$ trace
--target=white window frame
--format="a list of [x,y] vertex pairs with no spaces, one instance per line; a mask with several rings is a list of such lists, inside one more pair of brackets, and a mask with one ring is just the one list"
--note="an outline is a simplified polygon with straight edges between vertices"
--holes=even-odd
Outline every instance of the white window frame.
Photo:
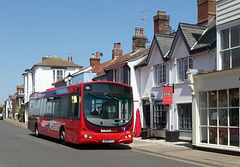
[[[232,25],[226,28],[220,30],[220,46],[219,44],[220,52],[220,57],[221,61],[220,65],[222,70],[224,70],[234,68],[233,65],[233,51],[237,49],[240,49],[240,24],[236,24],[238,25]],[[230,33],[232,33],[231,29],[235,27],[237,27],[238,26],[239,33],[238,36],[239,40],[239,44],[236,46],[232,46],[232,45],[231,41],[232,42],[231,38],[232,34]],[[223,45],[222,41],[223,39],[221,38],[223,37],[222,32],[227,30],[228,32],[228,46],[225,47],[227,48],[223,48],[222,43]],[[228,51],[229,57],[229,64],[226,64],[226,66],[224,69],[224,64],[227,62],[224,62],[224,53],[227,53]],[[223,40],[225,41],[227,40],[225,39]],[[235,66],[238,67],[240,66]]]
[[188,103],[184,104],[178,104],[178,109],[179,121],[178,119],[179,123],[178,121],[179,130],[192,130],[192,103]]
[[160,64],[162,65],[156,65],[152,68],[154,68],[154,86],[158,86],[162,85],[166,83],[166,65],[164,64]]
[[[54,69],[52,70],[53,78],[53,82],[55,82],[59,80],[64,78],[65,76],[65,70],[63,69]],[[58,72],[61,72],[62,74],[63,75],[59,75]]]
[[[236,125],[231,125],[230,122],[231,122],[230,117],[230,110],[234,109],[239,111],[238,112],[239,118],[240,114],[240,100],[239,96],[240,92],[240,88],[234,88],[220,90],[216,90],[199,92],[198,107],[199,105],[198,111],[199,109],[199,121],[198,125],[200,132],[199,139],[199,143],[211,144],[234,147],[240,147],[239,143],[238,146],[231,145],[231,129],[235,129],[239,131],[240,124]],[[230,104],[230,100],[234,101],[235,97],[230,97],[230,90],[234,89],[238,89],[238,93],[237,93],[236,97],[238,97],[238,106],[231,106]],[[223,120],[223,117],[219,115],[222,110],[226,110],[226,119],[225,119],[227,123],[223,124],[219,124],[221,123],[219,122]],[[222,138],[220,133],[222,129],[227,129],[225,130],[227,134],[225,138],[225,142],[222,142],[221,139]],[[211,141],[213,134],[211,133],[211,129],[216,129],[216,134],[215,142]],[[214,103],[216,105],[212,106],[210,105],[211,103],[210,97],[212,94],[215,100]],[[224,99],[224,96],[220,95],[219,91],[226,91],[226,97],[228,97]],[[206,97],[201,98],[199,94],[204,93]],[[205,137],[205,140],[201,142],[201,136],[206,136]],[[205,129],[206,133],[203,135],[201,129]],[[212,120],[216,120],[216,121],[215,125],[211,123]],[[215,111],[216,114],[214,114],[210,115],[211,111]],[[205,111],[205,116],[201,118],[202,113],[204,113]],[[201,119],[205,120],[206,121],[201,121]],[[225,101],[227,103],[222,103]],[[201,125],[201,122],[205,122],[203,123]],[[201,105],[201,103],[203,104],[205,105]],[[240,140],[238,136],[238,140]],[[203,102],[200,101],[202,100]]]
[[187,81],[187,75],[186,73],[188,69],[192,69],[193,67],[193,61],[192,57],[188,57],[188,58],[179,59],[178,62],[178,82],[182,82]]
[[166,129],[167,127],[167,112],[166,108],[168,108],[168,106],[161,104],[154,104],[153,109],[154,109],[153,112],[154,112],[153,115],[153,128],[156,129]]

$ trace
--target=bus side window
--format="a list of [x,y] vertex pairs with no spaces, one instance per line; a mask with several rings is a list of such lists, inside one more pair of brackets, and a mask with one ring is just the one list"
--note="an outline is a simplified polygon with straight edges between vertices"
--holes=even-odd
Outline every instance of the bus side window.
[[60,116],[60,98],[59,97],[55,97],[53,103],[53,114],[54,118],[59,118]]
[[60,112],[60,118],[66,119],[67,117],[68,119],[68,108],[69,104],[68,106],[69,102],[69,96],[63,96],[61,97]]
[[42,98],[40,104],[41,105],[40,109],[41,107],[40,112],[40,116],[43,117],[45,116],[46,110],[46,106],[47,98]]
[[72,106],[71,104],[71,114],[70,115],[71,119],[78,119],[80,117],[79,110],[80,106],[79,103],[80,105],[81,96],[73,95],[71,97]]
[[53,115],[53,98],[51,97],[47,99],[47,107],[45,115],[45,117],[52,117]]
[[30,100],[29,104],[29,108],[30,112],[29,111],[29,116],[35,116],[34,111],[35,113],[35,100]]

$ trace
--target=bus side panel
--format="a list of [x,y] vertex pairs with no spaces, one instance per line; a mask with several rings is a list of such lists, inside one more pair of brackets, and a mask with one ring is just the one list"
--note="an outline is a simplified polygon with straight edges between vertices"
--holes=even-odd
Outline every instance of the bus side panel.
[[69,120],[66,124],[65,128],[66,132],[66,141],[73,143],[78,143],[79,135],[79,131],[80,127],[79,129],[80,121],[78,120]]
[[35,124],[37,121],[37,119],[33,117],[30,117],[29,115],[28,122],[28,129],[32,131],[33,132],[35,132]]

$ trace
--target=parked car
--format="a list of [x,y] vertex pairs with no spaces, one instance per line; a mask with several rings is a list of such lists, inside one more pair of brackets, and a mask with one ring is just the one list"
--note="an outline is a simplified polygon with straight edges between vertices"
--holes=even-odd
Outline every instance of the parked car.
[[3,120],[3,114],[0,113],[0,120]]

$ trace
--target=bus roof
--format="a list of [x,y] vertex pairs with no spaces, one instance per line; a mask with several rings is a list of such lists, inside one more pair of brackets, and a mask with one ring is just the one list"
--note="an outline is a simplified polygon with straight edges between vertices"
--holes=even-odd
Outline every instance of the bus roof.
[[33,93],[30,95],[30,99],[36,99],[46,97],[60,95],[69,94],[78,92],[82,91],[80,89],[81,85],[93,83],[111,83],[118,84],[130,87],[132,86],[121,83],[109,81],[92,81],[90,82],[85,82],[81,83],[68,86],[66,86],[58,88],[50,88],[43,92],[37,92]]

